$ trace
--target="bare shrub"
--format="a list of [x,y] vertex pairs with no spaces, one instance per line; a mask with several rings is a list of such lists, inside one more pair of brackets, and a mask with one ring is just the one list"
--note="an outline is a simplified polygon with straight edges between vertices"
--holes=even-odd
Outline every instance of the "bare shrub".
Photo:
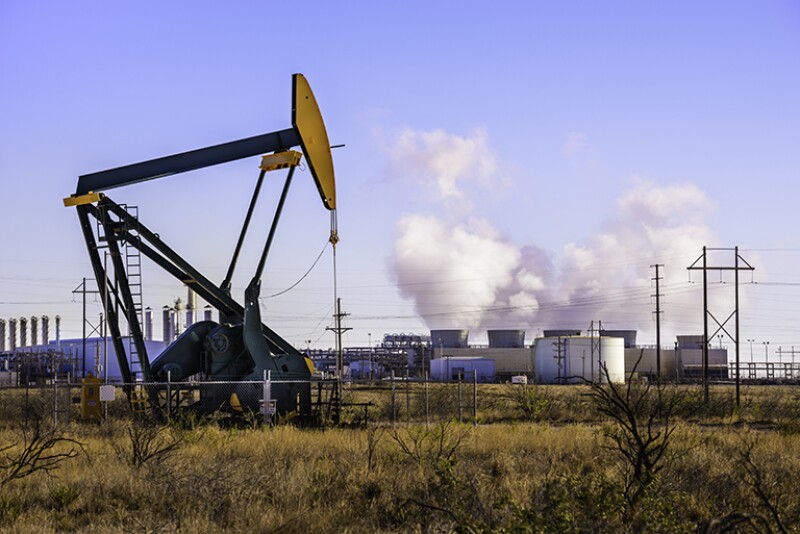
[[380,442],[385,432],[385,428],[375,424],[366,426],[366,444],[367,468],[368,472],[372,471],[376,461],[377,449]]
[[65,461],[77,457],[83,450],[83,445],[75,439],[66,436],[62,431],[42,429],[41,419],[36,418],[31,420],[20,422],[16,433],[18,438],[11,444],[0,447],[0,489],[12,481],[24,478],[37,472],[44,472],[50,475]]
[[681,401],[681,393],[673,387],[649,382],[645,384],[629,380],[625,386],[614,384],[610,379],[606,365],[601,364],[601,376],[605,378],[604,383],[588,382],[590,389],[589,395],[597,411],[611,419],[612,426],[606,428],[605,435],[611,444],[608,448],[620,457],[624,465],[624,496],[630,513],[633,513],[640,498],[644,496],[656,480],[657,476],[665,467],[671,438],[675,429],[674,411]]
[[754,438],[742,437],[742,445],[737,462],[738,471],[741,482],[747,486],[757,498],[760,504],[772,519],[778,531],[784,533],[788,532],[782,519],[780,510],[787,496],[780,492],[780,483],[761,463],[755,451],[758,440]]
[[508,384],[505,391],[506,397],[512,407],[524,420],[531,421],[539,420],[543,413],[544,415],[551,405],[550,400],[542,388],[534,384]]
[[464,440],[470,433],[470,428],[448,421],[429,428],[422,426],[414,426],[403,429],[393,429],[390,436],[399,446],[405,457],[416,465],[423,466],[435,466],[444,461],[449,462],[453,461],[456,453]]
[[185,434],[177,431],[171,427],[157,424],[144,420],[132,420],[127,427],[127,440],[112,439],[111,444],[119,459],[132,467],[139,468],[147,464],[154,464],[163,462],[173,455],[183,443]]

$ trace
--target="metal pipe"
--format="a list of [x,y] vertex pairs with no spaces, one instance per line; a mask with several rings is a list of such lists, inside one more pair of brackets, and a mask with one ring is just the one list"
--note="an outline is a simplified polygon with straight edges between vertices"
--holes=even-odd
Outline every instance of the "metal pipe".
[[260,280],[268,253],[270,249],[276,230],[278,222],[282,212],[296,166],[292,166],[289,170],[276,210],[267,240],[254,276],[252,280]]
[[232,277],[252,216],[266,172],[265,170],[261,170],[246,215],[239,237],[232,256],[226,276],[220,287],[225,291],[230,291]]

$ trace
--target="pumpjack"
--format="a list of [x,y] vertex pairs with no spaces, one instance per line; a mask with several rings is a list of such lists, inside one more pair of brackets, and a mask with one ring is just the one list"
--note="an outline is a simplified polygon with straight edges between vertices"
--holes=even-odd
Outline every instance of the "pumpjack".
[[[80,176],[75,193],[64,199],[64,206],[76,208],[101,299],[106,303],[107,323],[129,401],[133,404],[149,404],[153,409],[173,400],[161,396],[158,382],[192,383],[199,393],[190,408],[205,413],[220,410],[258,410],[263,397],[260,381],[268,374],[276,382],[271,384],[271,396],[276,414],[310,417],[312,413],[311,388],[312,362],[288,342],[262,322],[259,301],[262,273],[294,172],[303,157],[314,180],[325,209],[336,210],[336,189],[331,149],[322,116],[311,88],[303,75],[296,73],[293,77],[291,127],[252,137]],[[185,172],[261,155],[260,173],[224,280],[216,285],[142,223],[127,205],[115,203],[104,191]],[[128,258],[137,254],[143,255],[191,289],[219,312],[220,322],[206,320],[192,324],[151,363],[142,332],[142,307],[139,274]],[[255,273],[244,293],[244,303],[240,304],[231,296],[231,281],[265,175],[280,168],[288,170],[269,233]],[[101,260],[100,250],[106,246],[113,269]],[[216,386],[219,381],[236,382],[233,390]],[[123,337],[121,318],[128,324],[128,336]],[[339,240],[334,227],[331,231],[331,241]]]

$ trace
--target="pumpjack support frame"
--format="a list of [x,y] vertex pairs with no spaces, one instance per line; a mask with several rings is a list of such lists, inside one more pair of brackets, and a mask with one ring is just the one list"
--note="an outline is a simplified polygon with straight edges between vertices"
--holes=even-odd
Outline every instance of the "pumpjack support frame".
[[[219,373],[226,373],[234,360],[240,366],[243,355],[251,358],[245,362],[251,364],[238,379],[250,379],[263,372],[273,372],[273,378],[293,380],[310,377],[310,370],[299,351],[261,321],[258,300],[261,273],[295,166],[299,163],[300,154],[290,149],[301,146],[324,206],[331,211],[336,207],[335,181],[329,141],[318,105],[307,81],[301,74],[294,74],[292,88],[292,127],[252,137],[80,176],[75,193],[64,200],[64,205],[76,208],[101,298],[112,305],[107,306],[107,321],[123,380],[127,384],[163,380],[166,369],[180,369],[181,358],[186,359],[186,351],[214,350],[212,338],[204,345],[196,340],[222,329],[220,336],[237,334],[245,351],[237,355],[218,353],[224,362],[215,367],[205,361],[208,357],[191,352],[192,368],[215,369]],[[267,153],[275,153],[262,158],[262,169],[226,279],[219,285],[212,282],[130,213],[102,192],[107,190]],[[120,244],[134,248],[195,292],[221,313],[227,323],[222,325],[205,321],[176,340],[151,366],[121,253]],[[230,296],[230,280],[265,172],[289,167],[289,173],[258,268],[245,294],[245,306],[240,304]],[[310,409],[310,384],[303,387],[288,384],[277,392],[277,413],[292,411],[293,402],[296,408]],[[139,368],[135,371],[126,351],[120,324],[121,316],[127,321]],[[108,248],[113,266],[113,277],[99,256],[103,238]],[[159,401],[158,392],[151,387],[147,392],[150,404],[155,407]],[[90,218],[95,218],[104,235],[96,235]],[[129,385],[125,391],[130,401],[136,396]],[[194,341],[181,340],[188,334]],[[248,395],[244,388],[240,388],[242,394]]]

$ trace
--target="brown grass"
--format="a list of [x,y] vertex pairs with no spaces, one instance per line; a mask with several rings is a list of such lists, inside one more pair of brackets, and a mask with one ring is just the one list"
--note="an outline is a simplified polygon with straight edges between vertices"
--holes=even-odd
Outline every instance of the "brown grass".
[[[175,448],[140,463],[129,461],[126,454],[133,441],[130,422],[119,418],[99,425],[74,423],[63,429],[65,435],[80,442],[86,452],[61,464],[52,476],[40,472],[0,487],[0,532],[217,532],[434,532],[455,530],[465,532],[699,532],[800,530],[800,498],[795,485],[800,476],[800,438],[794,418],[800,404],[792,388],[747,387],[740,410],[733,407],[729,388],[713,388],[710,406],[703,406],[690,387],[671,444],[673,454],[634,514],[625,514],[625,467],[602,431],[609,423],[594,410],[581,387],[543,387],[533,392],[543,403],[541,410],[525,415],[506,386],[483,386],[479,399],[479,426],[449,422],[443,415],[428,424],[390,425],[384,420],[365,429],[306,430],[289,426],[251,429],[221,429],[210,424],[190,430],[169,427],[156,434],[162,447],[175,442]],[[14,441],[18,422],[9,414],[0,424],[0,446]]]

